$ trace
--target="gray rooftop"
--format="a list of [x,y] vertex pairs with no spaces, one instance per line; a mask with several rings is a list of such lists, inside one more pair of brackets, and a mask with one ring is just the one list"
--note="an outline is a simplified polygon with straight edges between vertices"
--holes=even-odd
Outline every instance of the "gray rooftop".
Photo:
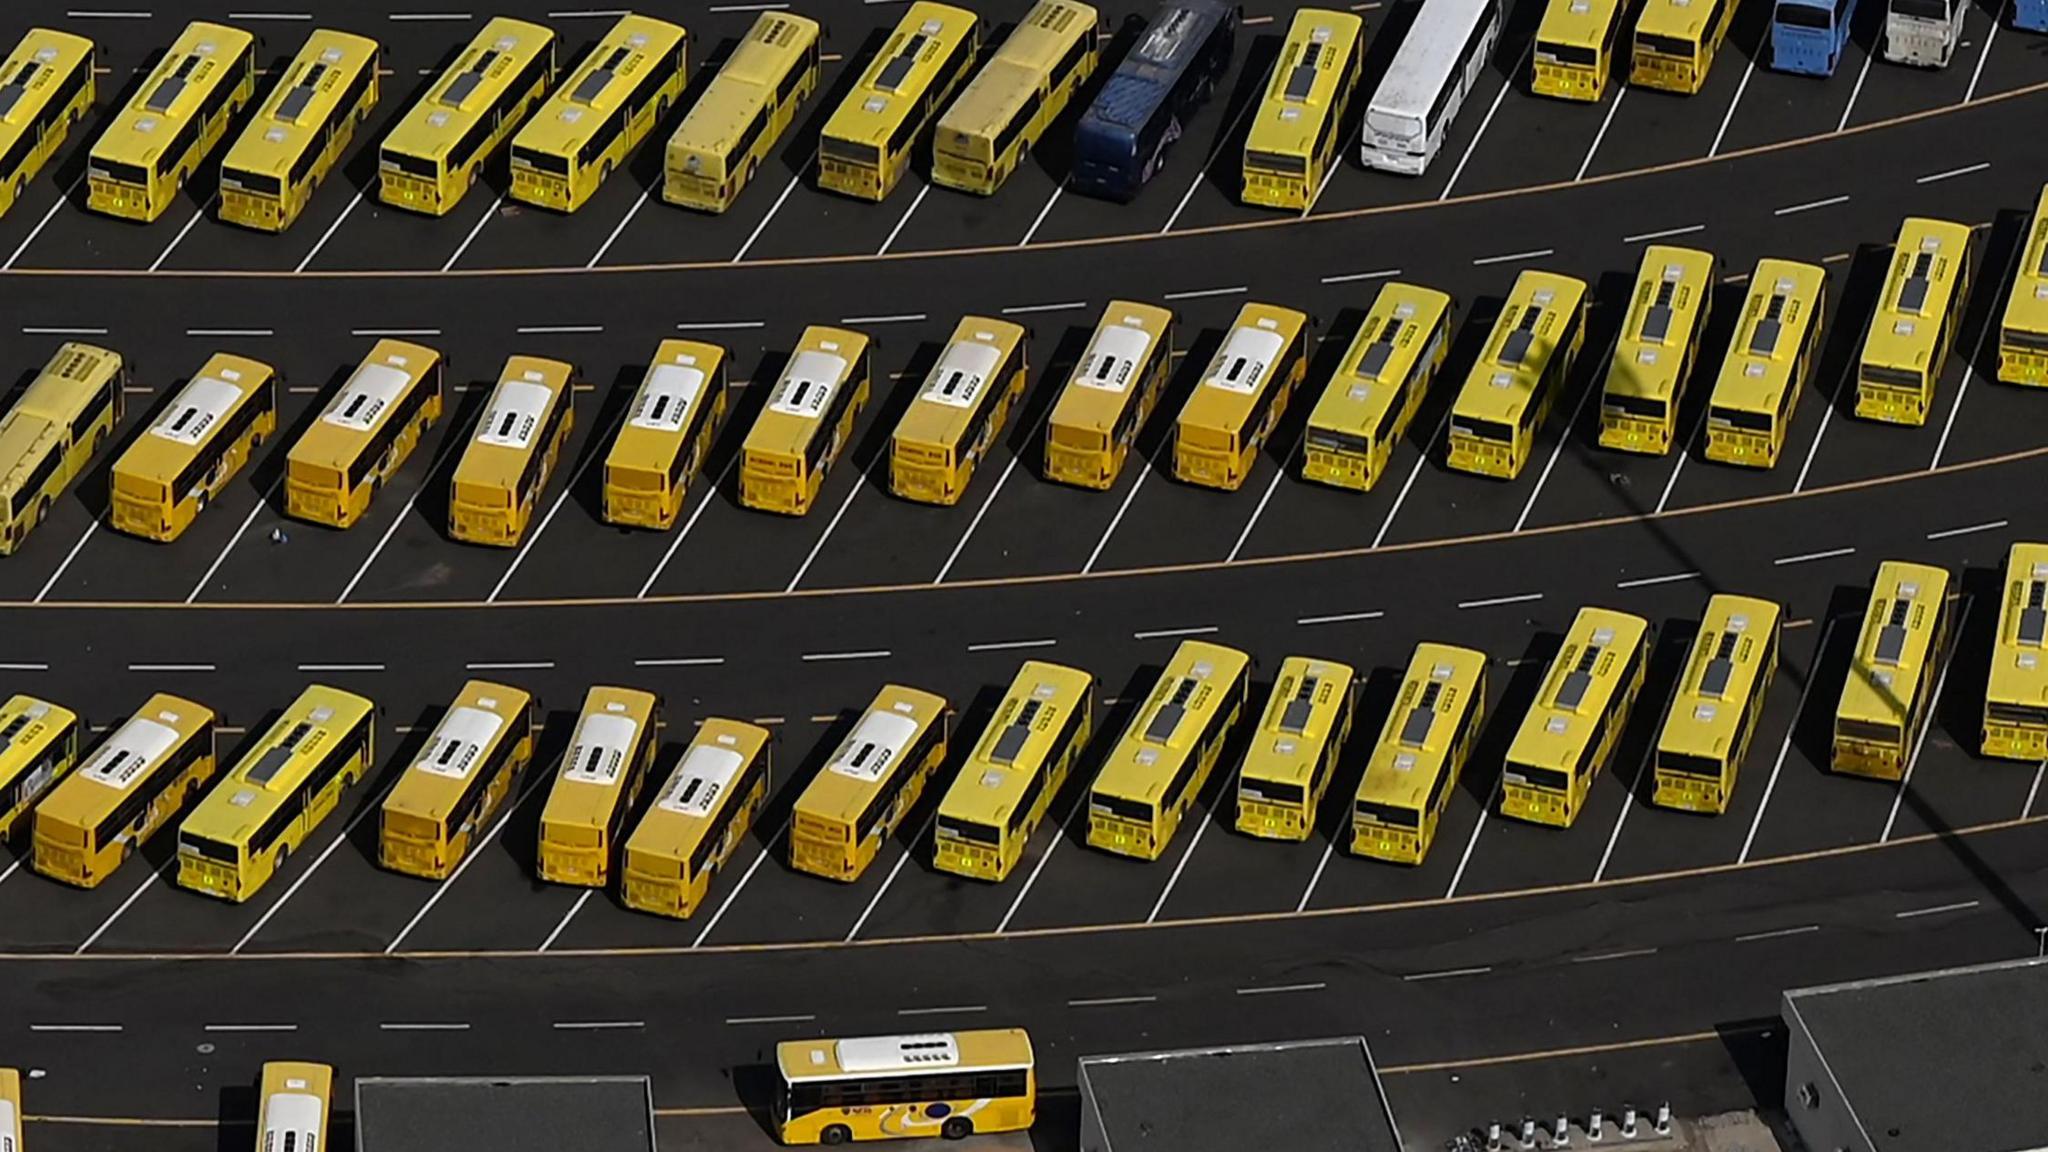
[[[1085,1126],[1082,1152],[1243,1152],[1247,1149],[1282,1148],[1292,1152],[1399,1152],[1403,1147],[1368,1048],[1361,1037],[1082,1058],[1078,1067]],[[1099,1119],[1099,1128],[1091,1133],[1090,1119]]]
[[481,1077],[363,1078],[355,1081],[356,1152],[448,1152],[460,1149],[491,1149],[497,1152],[655,1152],[651,1092],[647,1078],[638,1076],[548,1077]]

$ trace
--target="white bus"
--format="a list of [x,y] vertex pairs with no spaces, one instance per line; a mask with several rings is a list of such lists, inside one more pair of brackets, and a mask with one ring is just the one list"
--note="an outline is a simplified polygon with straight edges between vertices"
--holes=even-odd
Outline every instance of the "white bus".
[[1883,55],[1890,62],[1941,69],[1948,65],[1961,36],[1966,0],[1888,0]]
[[1441,147],[1451,123],[1481,75],[1500,35],[1501,0],[1429,0],[1417,15],[1366,108],[1361,144],[1362,163],[1367,167],[1420,176]]

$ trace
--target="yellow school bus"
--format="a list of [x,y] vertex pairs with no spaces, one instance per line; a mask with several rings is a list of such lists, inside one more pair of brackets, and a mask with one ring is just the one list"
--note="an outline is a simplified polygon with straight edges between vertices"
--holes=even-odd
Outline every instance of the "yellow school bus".
[[220,217],[224,221],[263,231],[280,232],[291,226],[340,159],[380,98],[381,49],[374,39],[320,28],[312,33],[225,156],[220,175]]
[[885,685],[817,775],[811,780],[795,803],[790,833],[790,865],[797,870],[844,882],[856,881],[919,798],[947,753],[950,718],[947,700],[934,694],[896,685]]
[[1246,136],[1241,163],[1242,198],[1246,204],[1306,211],[1313,205],[1337,156],[1339,131],[1361,71],[1365,38],[1361,18],[1350,12],[1303,7],[1295,13]]
[[1717,593],[1709,601],[1659,733],[1654,751],[1654,802],[1660,806],[1715,815],[1726,812],[1739,771],[1759,723],[1777,665],[1783,611],[1774,601]]
[[843,1143],[896,1138],[937,1137],[958,1140],[974,1134],[1028,1130],[1035,1120],[1036,1082],[1032,1043],[1023,1029],[1009,1028],[862,1038],[785,1041],[777,1045],[777,1070],[771,1116],[777,1140],[786,1145]]
[[2010,548],[2004,574],[2004,587],[1984,702],[1981,753],[1986,756],[2036,762],[2048,759],[2048,667],[2041,659],[2044,644],[2048,644],[2048,544],[2017,541]]
[[394,339],[380,339],[315,421],[288,450],[285,480],[286,513],[299,519],[343,529],[353,526],[368,510],[374,493],[395,475],[445,409],[445,363],[438,350]]
[[1693,373],[1709,317],[1715,266],[1713,255],[1692,249],[1654,245],[1646,249],[1601,389],[1599,444],[1606,448],[1656,455],[1667,454],[1672,446],[1684,390]]
[[1915,217],[1904,220],[1881,297],[1866,333],[1857,370],[1856,415],[1869,419],[1916,426],[1924,424],[1954,337],[1960,326],[1968,293],[1970,230],[1966,225]]
[[379,863],[389,870],[429,879],[445,879],[453,872],[505,803],[533,755],[539,703],[527,692],[502,684],[472,679],[465,683],[420,750],[382,800],[379,815]]
[[1637,18],[1629,77],[1629,84],[1687,95],[1697,94],[1704,84],[1713,61],[1728,32],[1740,0],[1709,0],[1703,5],[1693,0],[1646,0]]
[[660,701],[654,694],[639,690],[599,685],[590,689],[542,811],[536,869],[541,881],[603,888],[612,874],[611,863],[620,846],[627,818],[651,769],[659,745]]
[[1360,491],[1370,490],[1384,473],[1396,444],[1406,432],[1441,367],[1447,353],[1452,299],[1439,291],[1399,282],[1383,284],[1359,329],[1309,415],[1303,443],[1302,475],[1307,480]]
[[1232,492],[1248,477],[1260,449],[1284,415],[1290,399],[1307,374],[1309,317],[1299,311],[1253,302],[1242,307],[1205,372],[1180,411],[1174,428],[1173,475],[1185,482]]
[[1349,735],[1355,701],[1356,674],[1350,665],[1295,655],[1283,661],[1238,773],[1236,823],[1239,832],[1263,838],[1306,841],[1314,826],[1317,811]]
[[829,471],[852,438],[853,427],[868,402],[872,384],[872,347],[866,335],[845,329],[814,325],[806,328],[766,403],[751,426],[741,449],[739,496],[744,507],[798,516],[808,513]]
[[1242,713],[1248,690],[1250,658],[1241,651],[1205,642],[1184,640],[1124,730],[1091,785],[1088,800],[1088,844],[1107,851],[1148,860],[1158,860],[1215,767],[1230,732]]
[[0,1067],[0,1145],[4,1145],[6,1152],[18,1152],[22,1147],[22,1118],[24,1114],[19,1071],[13,1068]]
[[572,429],[574,367],[566,362],[517,354],[509,358],[455,469],[449,508],[449,535],[455,540],[500,547],[515,547],[526,529]]
[[1999,357],[1998,380],[2007,383],[2048,388],[2048,184],[2044,186],[2022,241],[2013,280],[2002,316],[1998,345]]
[[544,26],[506,17],[491,19],[389,131],[379,149],[378,197],[384,204],[437,216],[452,210],[474,183],[483,164],[541,100],[557,75],[556,37]]
[[1901,781],[1933,711],[1939,667],[1951,624],[1950,575],[1941,567],[1887,560],[1879,566],[1858,640],[1834,715],[1830,766],[1834,772]]
[[375,705],[363,696],[315,684],[304,691],[181,823],[177,837],[178,883],[189,890],[238,903],[255,894],[339,805],[343,794],[374,767]]
[[1025,329],[1013,323],[986,317],[964,316],[895,429],[890,442],[890,489],[895,495],[919,502],[949,506],[956,503],[967,487],[979,462],[992,450],[1024,392],[1028,372]]
[[1171,374],[1175,316],[1169,309],[1127,300],[1112,300],[1058,397],[1049,418],[1045,445],[1044,478],[1089,489],[1106,490],[1113,485],[1137,436],[1163,394]]
[[1582,809],[1595,778],[1604,770],[1627,724],[1644,679],[1650,645],[1650,627],[1643,618],[1612,610],[1589,607],[1580,609],[1514,737],[1503,768],[1501,815],[1557,827],[1570,827]]
[[785,11],[763,11],[668,140],[664,156],[663,198],[671,204],[719,214],[730,207],[792,123],[801,104],[815,92],[820,79],[820,24],[808,18]]
[[229,124],[254,95],[257,68],[254,38],[247,31],[195,20],[178,37],[91,147],[87,165],[89,209],[146,224],[159,218],[194,172],[225,136]]
[[981,47],[980,19],[972,11],[927,0],[915,0],[826,123],[819,140],[818,183],[822,189],[877,202],[887,197],[908,168],[912,147],[965,78]]
[[333,1068],[324,1064],[296,1061],[265,1061],[260,1078],[257,1152],[313,1152],[327,1147]]
[[166,694],[157,694],[101,742],[81,766],[54,787],[34,809],[31,864],[38,873],[79,887],[94,888],[192,802],[215,772],[214,713],[200,704]]
[[0,844],[9,841],[18,827],[25,827],[35,803],[77,765],[82,739],[82,726],[76,713],[53,703],[23,694],[12,695],[0,708]]
[[35,527],[45,521],[57,501],[112,433],[125,411],[128,370],[119,353],[82,343],[65,342],[0,421],[0,556],[13,554]]
[[1538,95],[1587,102],[1602,100],[1613,69],[1613,52],[1624,14],[1623,0],[1546,0],[1532,52],[1531,90]]
[[689,488],[702,467],[726,414],[729,401],[729,357],[724,347],[703,342],[671,339],[661,341],[632,401],[628,415],[608,451],[604,464],[603,519],[612,525],[667,530],[674,526]]
[[1098,14],[1094,7],[1071,0],[1038,0],[940,118],[935,132],[931,176],[934,184],[980,195],[992,195],[1007,179],[1093,73],[1099,58]]
[[50,28],[30,28],[0,66],[0,217],[9,210],[93,104],[97,93],[95,44],[86,38]]
[[1584,340],[1588,288],[1582,280],[1532,269],[1520,274],[1481,351],[1467,375],[1449,416],[1447,465],[1452,469],[1512,481],[1530,457],[1538,429],[1562,392]]
[[1395,703],[1381,729],[1355,793],[1351,823],[1350,849],[1362,857],[1418,866],[1424,861],[1478,736],[1486,714],[1487,656],[1471,649],[1427,642],[1418,644],[1404,674]]
[[1080,669],[1029,660],[1021,666],[978,741],[938,805],[934,828],[934,866],[942,871],[992,882],[1001,882],[1014,869],[1030,839],[1078,761],[1092,735],[1096,678]]
[[143,538],[166,543],[177,539],[248,463],[256,449],[277,429],[280,376],[268,365],[240,356],[216,352],[180,390],[150,426],[134,438],[113,464],[111,476],[111,527]]
[[620,166],[681,96],[687,80],[687,34],[681,26],[631,12],[622,16],[515,135],[510,148],[513,199],[566,213],[581,207],[615,168]]
[[711,879],[730,858],[756,820],[771,787],[772,749],[768,730],[738,720],[706,718],[643,818],[628,837],[622,850],[620,898],[627,907],[677,919],[689,918],[705,900]]
[[1769,258],[1758,261],[1743,308],[1709,399],[1704,454],[1708,460],[1764,468],[1774,467],[1786,441],[1799,396],[1818,362],[1826,293],[1826,272],[1819,266]]

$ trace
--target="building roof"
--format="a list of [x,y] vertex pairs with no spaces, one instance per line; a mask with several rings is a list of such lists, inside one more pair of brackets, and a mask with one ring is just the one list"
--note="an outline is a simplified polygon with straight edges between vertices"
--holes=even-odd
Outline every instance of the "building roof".
[[[1242,1152],[1247,1148],[1282,1147],[1289,1152],[1400,1152],[1402,1143],[1369,1050],[1362,1037],[1341,1038],[1082,1058],[1078,1066],[1082,1108],[1099,1119],[1104,1146],[1083,1152]],[[1287,1117],[1284,1130],[1275,1128],[1275,1117]],[[1258,1108],[1245,1108],[1247,1100],[1258,1100]]]
[[355,1080],[356,1152],[448,1152],[452,1149],[490,1149],[502,1152],[655,1152],[651,1089],[645,1076],[505,1077],[374,1077]]

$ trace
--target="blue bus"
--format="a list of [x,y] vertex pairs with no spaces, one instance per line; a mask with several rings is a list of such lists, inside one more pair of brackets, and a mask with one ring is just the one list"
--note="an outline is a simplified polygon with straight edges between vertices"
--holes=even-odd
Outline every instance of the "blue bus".
[[1856,0],[1777,0],[1771,24],[1772,66],[1778,70],[1825,77],[1834,73],[1847,40]]
[[1242,9],[1218,0],[1167,0],[1134,47],[1107,80],[1077,125],[1071,182],[1075,191],[1127,202],[1160,170],[1167,149],[1181,136],[1185,120],[1208,99],[1231,61]]
[[2012,23],[2015,28],[2036,32],[2048,32],[2048,0],[2013,0],[2012,13]]

